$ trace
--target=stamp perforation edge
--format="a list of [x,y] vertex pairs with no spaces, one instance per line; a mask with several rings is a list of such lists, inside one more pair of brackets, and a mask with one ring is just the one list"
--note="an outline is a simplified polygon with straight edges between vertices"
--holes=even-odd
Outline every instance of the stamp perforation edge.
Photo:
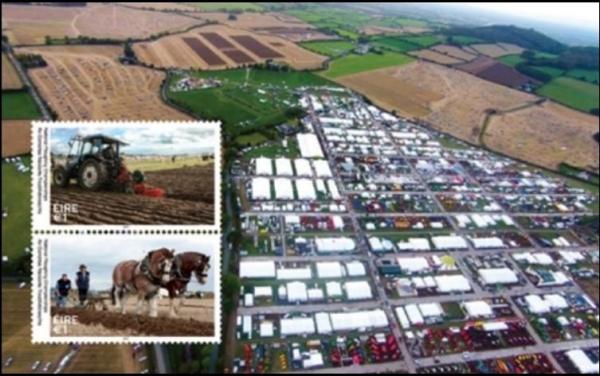
[[[170,231],[182,232],[187,231],[207,233],[220,233],[221,227],[221,171],[222,165],[221,160],[222,142],[221,121],[202,121],[198,120],[184,121],[85,121],[33,121],[31,129],[32,144],[31,189],[31,204],[32,234],[41,234],[56,233],[53,231],[90,230],[95,230],[119,232],[130,230],[159,232]],[[46,212],[50,213],[50,178],[45,187],[41,188],[35,179],[40,173],[40,150],[42,146],[37,136],[39,128],[75,128],[84,126],[95,127],[123,127],[164,126],[168,124],[178,126],[194,126],[211,127],[215,133],[214,139],[218,142],[214,150],[214,207],[212,224],[134,224],[130,225],[108,224],[93,224],[89,225],[79,224],[60,225],[50,223],[49,217],[43,218],[36,214],[36,208],[43,205]],[[40,189],[45,190],[48,195],[48,202],[44,204],[40,200]],[[50,147],[48,147],[45,159],[50,160]]]
[[[210,264],[214,271],[214,303],[213,312],[214,332],[213,336],[153,336],[143,335],[121,336],[50,336],[50,321],[41,324],[36,324],[36,318],[44,314],[40,310],[39,300],[41,300],[38,284],[44,284],[39,280],[40,276],[37,269],[38,264],[43,261],[40,254],[41,250],[37,243],[46,240],[51,244],[51,238],[64,235],[58,234],[32,235],[32,275],[31,298],[31,339],[33,344],[69,344],[73,343],[86,344],[188,344],[220,344],[222,339],[222,306],[221,302],[222,280],[222,265],[221,255],[222,239],[220,234],[211,235],[214,243],[213,256],[217,261]],[[179,234],[171,234],[170,237],[175,237]],[[49,245],[48,253],[52,252]],[[99,238],[103,235],[95,235]],[[47,302],[49,308],[51,302]]]

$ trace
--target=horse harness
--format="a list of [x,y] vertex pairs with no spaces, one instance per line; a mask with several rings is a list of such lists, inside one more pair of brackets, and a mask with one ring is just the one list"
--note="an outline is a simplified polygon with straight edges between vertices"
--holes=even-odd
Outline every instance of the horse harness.
[[142,274],[148,278],[152,283],[156,285],[160,285],[162,281],[162,278],[158,277],[153,274],[151,269],[150,266],[150,259],[148,255],[146,255],[143,260],[139,263],[137,268],[136,269]]

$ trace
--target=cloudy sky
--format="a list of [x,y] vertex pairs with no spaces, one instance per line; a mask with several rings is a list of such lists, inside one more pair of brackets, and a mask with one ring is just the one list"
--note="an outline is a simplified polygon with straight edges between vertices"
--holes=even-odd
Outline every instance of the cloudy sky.
[[545,21],[551,21],[568,25],[581,26],[598,30],[599,18],[599,4],[596,2],[585,3],[575,2],[567,2],[563,3],[465,3],[465,5],[498,12],[515,16],[524,17]]
[[90,274],[90,290],[103,290],[110,289],[112,285],[112,272],[115,265],[120,262],[132,259],[137,260],[143,259],[149,251],[164,247],[171,249],[175,249],[177,253],[193,251],[202,253],[211,257],[211,267],[208,273],[207,283],[203,285],[198,284],[195,278],[188,285],[188,291],[214,291],[214,274],[217,267],[214,256],[218,250],[218,236],[196,235],[180,235],[176,236],[156,235],[130,236],[112,236],[92,237],[68,236],[52,238],[50,254],[51,286],[52,288],[63,273],[67,273],[74,286],[76,274],[81,264],[85,264]]
[[123,148],[123,152],[130,155],[156,155],[195,154],[214,153],[214,148],[217,143],[215,130],[208,127],[193,127],[174,124],[160,127],[154,126],[115,128],[104,127],[56,128],[51,129],[51,152],[55,154],[66,154],[69,148],[67,143],[73,136],[80,135],[104,134],[122,140],[130,145]]

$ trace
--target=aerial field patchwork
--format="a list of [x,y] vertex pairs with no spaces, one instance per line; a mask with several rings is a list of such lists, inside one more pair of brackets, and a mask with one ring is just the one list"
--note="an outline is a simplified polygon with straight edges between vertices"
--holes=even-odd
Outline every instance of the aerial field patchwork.
[[118,63],[117,58],[123,50],[116,46],[43,46],[16,49],[16,53],[36,53],[42,55],[48,66],[43,68],[35,68],[30,70],[29,74],[43,97],[63,120],[110,119],[144,120],[155,119],[189,119],[185,115],[163,103],[160,98],[159,90],[161,83],[165,77],[164,73],[137,66],[126,66]]
[[[304,49],[285,39],[279,37],[259,34],[240,29],[236,29],[221,25],[211,25],[194,29],[186,33],[164,37],[155,41],[138,43],[134,44],[134,50],[140,61],[155,67],[217,69],[237,67],[245,64],[260,63],[270,59],[284,62],[297,69],[318,69],[326,58]],[[220,37],[219,41],[215,40],[214,34]],[[227,43],[223,45],[223,39]]]
[[193,18],[171,13],[156,12],[115,5],[96,4],[90,3],[84,6],[64,7],[55,7],[51,6],[43,7],[24,5],[2,4],[2,26],[7,29],[6,34],[11,42],[18,45],[44,44],[47,37],[60,39],[66,36],[72,38],[80,36],[126,40],[128,38],[147,38],[157,33],[179,31],[204,22]]

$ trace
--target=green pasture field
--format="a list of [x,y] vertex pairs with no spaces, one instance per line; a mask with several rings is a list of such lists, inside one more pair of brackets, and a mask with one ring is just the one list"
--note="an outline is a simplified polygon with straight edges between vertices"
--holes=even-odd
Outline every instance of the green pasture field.
[[[13,274],[18,268],[19,260],[26,256],[24,251],[31,243],[31,177],[30,172],[25,173],[19,172],[14,164],[3,162],[2,171],[2,206],[7,212],[7,217],[2,219],[2,255],[8,257],[8,262],[3,264],[3,270]],[[20,157],[26,166],[30,166],[30,157]]]
[[550,98],[558,102],[579,110],[586,112],[599,107],[599,86],[568,77],[557,77],[537,90],[537,94]]
[[404,39],[399,37],[385,36],[381,37],[375,37],[370,41],[375,45],[384,48],[390,49],[397,52],[406,52],[416,50],[421,48],[419,45],[408,42]]
[[15,120],[36,119],[42,116],[34,100],[26,90],[20,90],[16,91],[2,91],[2,120]]
[[414,60],[414,59],[406,55],[392,52],[385,52],[381,54],[369,54],[361,55],[351,54],[335,60],[330,63],[329,69],[321,73],[324,76],[330,78],[336,78],[351,74],[393,66],[406,64]]
[[320,41],[304,42],[299,45],[309,50],[319,54],[328,56],[333,57],[338,56],[344,53],[353,49],[355,45],[352,42],[344,40],[334,40],[330,41]]
[[598,84],[599,80],[599,71],[597,70],[581,69],[572,69],[566,72],[566,76],[567,76],[592,83]]
[[[296,88],[307,86],[337,86],[336,84],[310,72],[282,72],[252,69],[233,69],[235,70],[193,72],[194,76],[219,79],[221,83],[220,87],[177,92],[170,89],[166,96],[176,104],[186,108],[200,117],[206,119],[218,119],[222,121],[226,130],[240,129],[247,126],[257,126],[278,124],[287,121],[285,110],[296,105],[297,101],[293,92]],[[173,76],[169,82],[170,88],[182,76]]]

